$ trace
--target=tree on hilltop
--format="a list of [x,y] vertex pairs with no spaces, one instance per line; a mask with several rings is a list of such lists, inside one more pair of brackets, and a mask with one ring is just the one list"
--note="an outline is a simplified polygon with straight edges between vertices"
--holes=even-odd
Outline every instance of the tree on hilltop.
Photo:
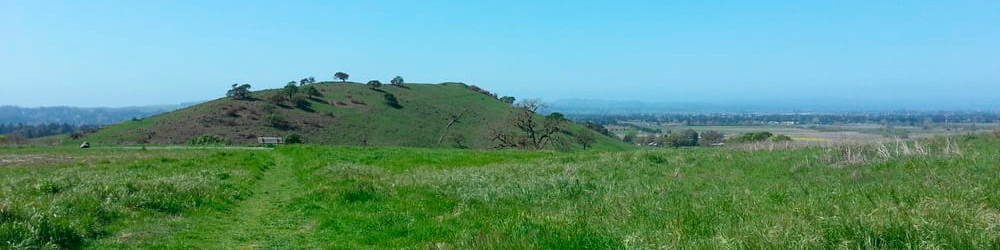
[[241,85],[237,83],[232,85],[231,89],[227,91],[226,96],[229,97],[233,97],[236,99],[244,99],[249,98],[251,85],[247,84],[243,84]]
[[404,80],[401,76],[397,76],[392,79],[391,79],[390,83],[393,85],[400,86],[404,84]]
[[502,101],[503,102],[509,104],[513,104],[515,101],[516,100],[515,97],[509,96],[505,96],[498,99]]
[[373,88],[377,88],[381,86],[383,84],[380,81],[376,80],[370,80],[372,81],[368,81],[367,84],[368,85]]
[[[299,85],[302,86],[303,86],[316,83],[314,77],[308,77],[300,80],[299,81]],[[295,83],[293,82],[292,82],[290,83]]]
[[291,82],[285,86],[282,91],[290,98],[295,94],[299,92],[299,88],[296,86],[294,82]]
[[341,80],[342,82],[346,82],[346,81],[349,77],[350,76],[346,73],[342,72],[338,72],[334,74],[334,76],[335,78]]

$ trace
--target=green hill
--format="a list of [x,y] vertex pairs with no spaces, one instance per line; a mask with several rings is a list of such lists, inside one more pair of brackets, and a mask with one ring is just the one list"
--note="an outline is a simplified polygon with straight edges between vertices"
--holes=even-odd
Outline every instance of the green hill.
[[[130,121],[114,125],[68,140],[72,144],[88,141],[95,145],[118,144],[183,144],[198,136],[209,135],[225,138],[236,144],[255,144],[257,136],[283,137],[292,133],[301,135],[305,143],[322,144],[377,146],[490,148],[496,145],[491,136],[491,131],[506,125],[512,106],[462,83],[386,85],[376,89],[359,83],[319,83],[310,85],[316,88],[321,95],[302,100],[302,105],[296,105],[290,100],[275,102],[271,96],[283,94],[281,88],[252,92],[247,99],[223,98],[175,111],[139,120]],[[572,133],[585,129],[580,125],[567,122],[566,129],[558,136],[563,146],[553,146],[552,149],[564,149],[583,148],[572,139]],[[593,149],[619,149],[630,147],[612,138],[598,134]],[[392,97],[399,103],[394,107],[389,101]],[[451,123],[459,115],[459,120]]]

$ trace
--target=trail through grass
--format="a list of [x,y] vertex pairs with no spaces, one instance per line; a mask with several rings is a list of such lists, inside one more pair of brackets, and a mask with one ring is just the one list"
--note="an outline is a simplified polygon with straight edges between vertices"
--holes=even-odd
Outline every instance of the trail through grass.
[[[97,162],[89,168],[69,167],[1,169],[5,181],[15,181],[0,191],[14,199],[0,199],[0,232],[10,237],[44,236],[49,240],[60,240],[57,233],[20,230],[22,223],[56,226],[61,230],[84,230],[68,241],[51,241],[63,247],[193,249],[390,249],[413,248],[454,249],[859,249],[877,248],[936,249],[997,249],[1000,245],[1000,153],[1000,138],[972,135],[932,140],[897,145],[887,149],[857,147],[751,151],[716,148],[690,148],[639,151],[558,153],[543,152],[303,146],[283,147],[271,151],[201,152],[188,159],[165,150],[128,161]],[[104,220],[90,232],[76,225],[90,219],[74,217],[70,202],[85,201],[104,186],[124,186],[122,192],[135,201],[106,204],[93,203],[96,218]],[[23,213],[32,209],[58,215],[58,221],[32,220]],[[103,213],[109,207],[127,215]],[[129,192],[128,181],[139,189]],[[260,162],[270,167],[250,167]],[[37,176],[50,176],[37,182]]]
[[[203,248],[207,246],[223,249],[268,249],[296,247],[305,248],[308,244],[303,234],[316,223],[310,221],[299,211],[287,209],[289,202],[301,194],[305,187],[298,174],[302,169],[292,165],[288,157],[281,154],[273,154],[276,165],[261,175],[256,185],[251,189],[252,195],[248,198],[237,203],[232,208],[222,211],[212,211],[165,223],[174,230],[156,241],[124,242],[135,247],[172,248]],[[123,242],[105,241],[106,246],[118,245]]]

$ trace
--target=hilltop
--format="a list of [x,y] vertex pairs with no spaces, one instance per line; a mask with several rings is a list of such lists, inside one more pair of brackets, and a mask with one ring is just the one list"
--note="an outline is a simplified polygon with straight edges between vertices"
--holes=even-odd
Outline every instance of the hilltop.
[[[359,83],[323,82],[309,85],[318,90],[318,94],[304,99],[304,93],[282,101],[275,101],[275,96],[284,94],[281,88],[251,92],[247,98],[222,98],[171,112],[109,126],[90,133],[74,135],[66,142],[72,144],[88,141],[96,145],[109,144],[183,144],[196,137],[207,135],[223,138],[234,144],[256,144],[256,137],[267,136],[283,137],[292,134],[301,135],[304,143],[367,146],[490,148],[496,145],[490,132],[505,125],[513,107],[477,87],[460,83],[387,85],[375,88]],[[582,148],[572,137],[573,133],[586,128],[569,121],[558,137],[564,148]],[[597,149],[615,149],[629,146],[610,137],[597,134],[593,147]]]

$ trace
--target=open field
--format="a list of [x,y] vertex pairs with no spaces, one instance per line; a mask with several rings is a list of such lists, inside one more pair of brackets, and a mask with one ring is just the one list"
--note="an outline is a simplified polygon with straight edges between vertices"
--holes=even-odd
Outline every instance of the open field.
[[597,249],[648,248],[921,248],[1000,249],[1000,164],[1000,139],[986,135],[966,135],[893,145],[885,149],[862,147],[751,151],[720,148],[693,148],[576,153],[308,146],[280,147],[274,150],[207,149],[138,149],[0,148],[0,248],[344,248],[434,248],[438,249],[583,248]]
[[[634,124],[653,129],[659,129],[664,132],[669,131],[680,131],[691,129],[700,133],[707,131],[717,131],[729,136],[757,132],[770,132],[774,134],[783,134],[792,137],[795,141],[808,142],[848,143],[863,142],[881,142],[894,141],[897,137],[904,138],[924,138],[936,136],[964,134],[987,131],[1000,128],[1000,124],[941,124],[927,128],[907,126],[886,126],[874,124],[826,125],[773,125],[751,126],[708,126],[662,125]],[[640,134],[649,134],[630,129],[614,131],[620,136],[632,132]]]

